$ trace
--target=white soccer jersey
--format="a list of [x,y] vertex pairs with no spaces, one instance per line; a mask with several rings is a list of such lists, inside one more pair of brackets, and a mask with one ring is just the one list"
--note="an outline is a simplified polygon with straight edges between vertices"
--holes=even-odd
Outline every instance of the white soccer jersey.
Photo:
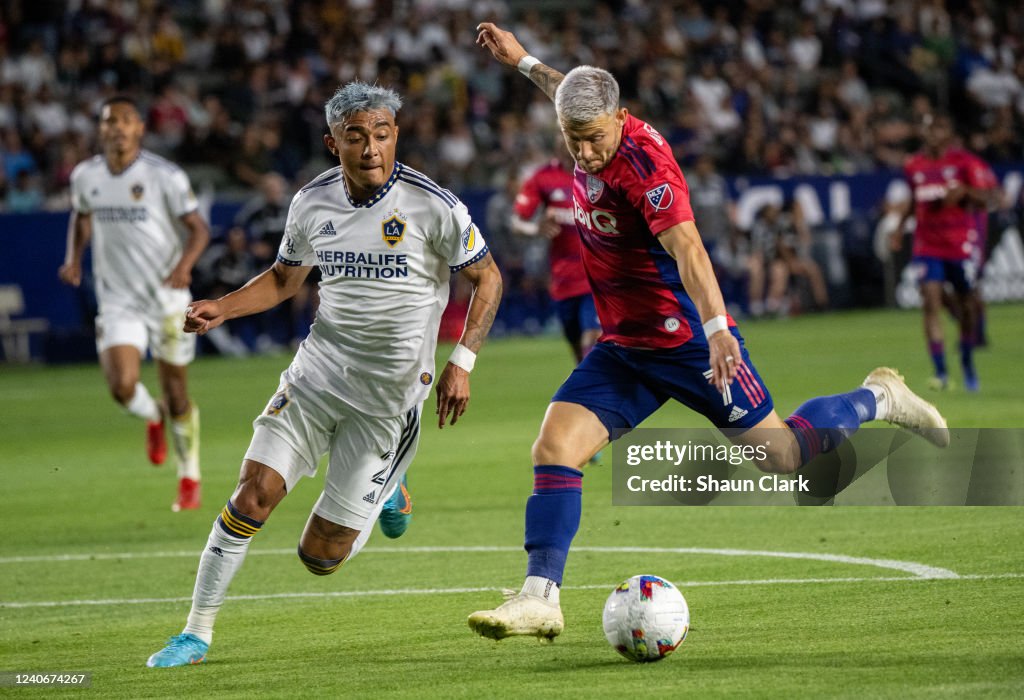
[[110,305],[156,313],[161,309],[157,294],[163,282],[180,259],[183,248],[183,232],[178,219],[199,207],[187,176],[177,165],[143,149],[136,160],[119,174],[112,174],[103,156],[96,156],[77,165],[71,176],[72,206],[77,213],[91,215],[93,232],[92,253],[97,299],[101,307]]
[[327,391],[369,415],[384,417],[400,415],[425,399],[435,378],[434,357],[441,315],[448,301],[450,274],[485,257],[489,248],[470,218],[467,208],[452,194],[419,172],[397,162],[387,183],[367,202],[355,202],[349,197],[340,166],[323,173],[293,197],[277,261],[287,265],[318,266],[321,272],[320,301],[315,322],[284,377],[286,381]]

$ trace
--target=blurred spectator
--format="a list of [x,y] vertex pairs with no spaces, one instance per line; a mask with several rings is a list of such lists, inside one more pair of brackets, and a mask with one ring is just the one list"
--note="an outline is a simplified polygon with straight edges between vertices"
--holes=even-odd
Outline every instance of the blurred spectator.
[[44,194],[35,177],[27,170],[19,170],[9,187],[5,199],[5,211],[13,213],[31,213],[41,209],[44,201]]
[[792,279],[805,280],[809,286],[814,305],[819,310],[828,307],[827,289],[820,269],[810,255],[810,232],[804,221],[800,205],[795,201],[790,201],[782,208],[772,204],[765,205],[759,212],[750,231],[749,286],[751,315],[758,316],[767,314],[785,316],[791,312],[796,289],[791,287]]

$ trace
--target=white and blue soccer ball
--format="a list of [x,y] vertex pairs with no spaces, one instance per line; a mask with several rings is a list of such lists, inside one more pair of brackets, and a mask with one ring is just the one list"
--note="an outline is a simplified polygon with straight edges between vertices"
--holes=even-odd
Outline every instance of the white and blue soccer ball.
[[671,654],[684,640],[688,631],[690,619],[687,602],[678,588],[668,581],[653,575],[637,575],[628,579],[615,588],[607,599],[603,613],[603,627],[606,638],[613,648],[628,659],[637,662],[648,662],[657,661]]

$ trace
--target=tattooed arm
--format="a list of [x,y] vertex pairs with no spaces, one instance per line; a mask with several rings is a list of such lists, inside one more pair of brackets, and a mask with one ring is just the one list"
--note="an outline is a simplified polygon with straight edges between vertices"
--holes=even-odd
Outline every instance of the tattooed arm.
[[[461,270],[460,274],[473,285],[473,292],[466,318],[465,327],[459,343],[474,353],[478,352],[493,323],[502,295],[502,281],[500,273],[489,252],[483,259]],[[437,402],[438,427],[442,429],[450,413],[452,426],[465,411],[470,397],[469,372],[448,361],[438,380],[436,388]]]
[[[478,33],[477,43],[489,50],[498,61],[508,66],[517,67],[520,60],[528,54],[512,33],[501,29],[489,22],[485,22],[478,25]],[[553,102],[558,85],[565,79],[563,74],[539,62],[531,68],[529,77]]]

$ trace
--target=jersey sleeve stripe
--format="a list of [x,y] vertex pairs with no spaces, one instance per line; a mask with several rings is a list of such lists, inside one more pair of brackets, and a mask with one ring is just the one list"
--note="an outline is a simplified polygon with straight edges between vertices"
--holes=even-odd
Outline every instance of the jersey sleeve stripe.
[[448,190],[439,186],[431,179],[411,169],[405,168],[399,176],[404,177],[409,180],[413,180],[436,190],[448,201],[454,206],[457,202],[457,198]]
[[300,261],[293,261],[285,258],[279,254],[277,257],[277,261],[285,265],[290,266],[302,266],[303,263]]
[[435,195],[447,204],[450,208],[454,208],[456,201],[452,198],[447,196],[439,189],[407,177],[404,174],[399,176],[399,180],[405,183],[416,187]]
[[336,173],[336,174],[329,176],[318,181],[313,181],[299,191],[303,193],[309,190],[338,182],[342,177],[342,173]]
[[655,172],[655,167],[653,162],[649,156],[641,150],[630,137],[625,137],[625,146],[623,151],[642,178],[647,178]]
[[450,272],[457,272],[483,259],[489,252],[489,246],[485,245],[483,249],[475,256],[471,259],[457,266],[449,266]]
[[422,173],[411,168],[403,166],[402,174],[437,189],[451,201],[453,205],[458,204],[458,198],[449,190],[440,186],[430,178]]

